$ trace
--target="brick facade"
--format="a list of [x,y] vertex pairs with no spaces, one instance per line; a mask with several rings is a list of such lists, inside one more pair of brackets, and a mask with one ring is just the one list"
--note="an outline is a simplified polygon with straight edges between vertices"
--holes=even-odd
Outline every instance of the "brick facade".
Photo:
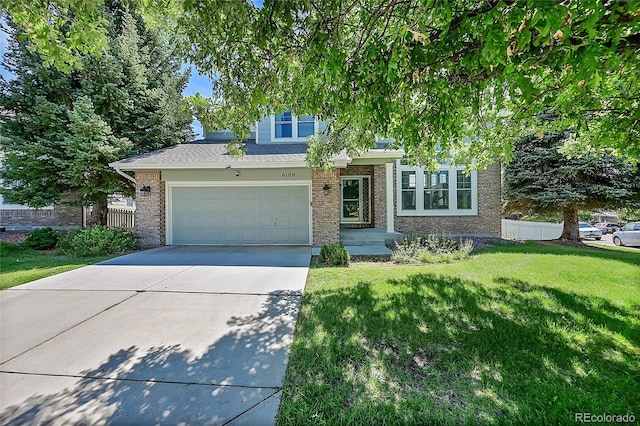
[[[156,247],[166,244],[165,211],[165,185],[160,171],[136,171],[136,201],[135,224],[135,230],[140,237],[140,244],[144,247]],[[147,196],[143,196],[140,190],[143,186],[150,186],[150,192]]]
[[427,232],[437,234],[467,235],[500,237],[501,233],[501,172],[500,165],[492,165],[485,170],[477,172],[478,200],[478,214],[474,216],[397,216],[397,187],[395,175],[397,171],[394,165],[394,204],[395,227],[398,232]]
[[[312,171],[312,229],[314,246],[340,242],[340,207],[340,176],[372,176],[372,192],[371,196],[373,227],[386,228],[386,176],[385,164],[372,166],[355,166],[344,169],[334,169],[326,175],[323,170],[317,169]],[[397,216],[394,205],[395,230],[401,232],[418,231],[445,234],[499,236],[501,231],[501,177],[499,164],[477,173],[478,193],[478,216]],[[136,176],[137,186],[135,231],[141,236],[141,244],[145,247],[154,247],[166,244],[165,211],[165,185],[160,171],[137,171]],[[147,185],[152,189],[147,197],[140,193],[141,187]],[[393,187],[395,204],[397,189],[394,164],[394,174]],[[323,189],[324,184],[330,185],[329,193],[325,195]]]
[[83,224],[83,211],[82,207],[76,207],[59,205],[51,209],[42,209],[38,210],[30,209],[18,209],[0,210],[0,226],[5,227],[9,229],[13,228],[50,227],[68,228],[81,227]]
[[[320,169],[314,169],[312,173],[312,190],[313,246],[320,246],[324,244],[335,243],[340,242],[340,170],[334,169],[327,173]],[[325,183],[329,185],[329,193],[325,195],[323,189]]]
[[374,212],[373,210],[373,226],[376,228],[386,229],[386,210],[387,206],[386,199],[386,175],[385,164],[381,164],[373,166],[373,187],[372,191]]

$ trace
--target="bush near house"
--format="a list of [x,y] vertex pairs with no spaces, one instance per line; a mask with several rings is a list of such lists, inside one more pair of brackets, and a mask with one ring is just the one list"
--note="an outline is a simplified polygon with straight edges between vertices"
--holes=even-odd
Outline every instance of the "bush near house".
[[48,227],[33,230],[26,238],[22,243],[23,246],[29,248],[37,250],[47,250],[55,248],[58,242],[59,238],[59,233],[55,231],[52,228]]
[[397,263],[447,263],[456,260],[460,260],[469,256],[473,249],[473,241],[469,239],[458,239],[428,234],[412,234],[405,237],[401,243],[397,243],[391,259]]
[[349,266],[350,260],[350,255],[341,243],[334,244],[322,245],[320,252],[320,261],[322,265],[329,266]]
[[97,225],[90,227],[70,231],[60,239],[60,251],[64,254],[78,257],[99,256],[121,253],[130,250],[135,250],[139,247],[137,234],[125,228],[110,228]]

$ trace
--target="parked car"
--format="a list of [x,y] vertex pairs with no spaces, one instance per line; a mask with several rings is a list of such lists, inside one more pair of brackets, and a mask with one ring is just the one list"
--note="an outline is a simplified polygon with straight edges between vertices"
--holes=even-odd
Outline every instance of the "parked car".
[[580,238],[594,238],[597,240],[601,240],[602,236],[602,231],[599,229],[592,226],[585,222],[579,222],[579,228]]
[[594,224],[594,227],[599,229],[601,230],[603,234],[612,233],[613,233],[621,228],[620,224],[616,223],[612,223],[603,222]]
[[631,222],[623,227],[623,228],[613,233],[613,241],[615,245],[619,246],[623,245],[636,246],[640,246],[640,222]]

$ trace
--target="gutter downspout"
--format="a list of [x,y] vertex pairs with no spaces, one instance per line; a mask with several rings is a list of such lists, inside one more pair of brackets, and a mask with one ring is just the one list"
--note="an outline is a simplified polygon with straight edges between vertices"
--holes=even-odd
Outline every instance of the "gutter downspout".
[[118,174],[124,177],[135,184],[136,184],[136,179],[130,175],[127,174],[123,172],[120,168],[112,166]]

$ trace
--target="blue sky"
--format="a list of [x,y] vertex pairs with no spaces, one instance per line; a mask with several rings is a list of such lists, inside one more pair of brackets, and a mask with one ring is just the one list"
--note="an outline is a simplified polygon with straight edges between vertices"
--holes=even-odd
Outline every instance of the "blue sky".
[[[183,96],[190,96],[199,93],[204,97],[211,97],[212,85],[208,77],[200,75],[194,66],[190,66],[189,64],[184,64],[181,69],[184,70],[191,67],[191,76],[188,84],[183,93]],[[197,140],[203,137],[203,129],[201,123],[196,120],[193,123],[193,128]]]
[[[211,94],[212,86],[210,80],[206,77],[199,74],[195,68],[195,67],[188,64],[183,64],[182,71],[188,68],[192,69],[191,77],[189,82],[183,93],[184,96],[188,96],[193,95],[199,92],[203,96],[208,98]],[[8,46],[7,36],[4,31],[0,31],[0,59],[4,54]],[[193,129],[197,139],[202,138],[203,134],[203,130],[199,121],[193,121]],[[0,67],[0,74],[6,79],[12,78],[11,74],[7,72],[4,68]]]

